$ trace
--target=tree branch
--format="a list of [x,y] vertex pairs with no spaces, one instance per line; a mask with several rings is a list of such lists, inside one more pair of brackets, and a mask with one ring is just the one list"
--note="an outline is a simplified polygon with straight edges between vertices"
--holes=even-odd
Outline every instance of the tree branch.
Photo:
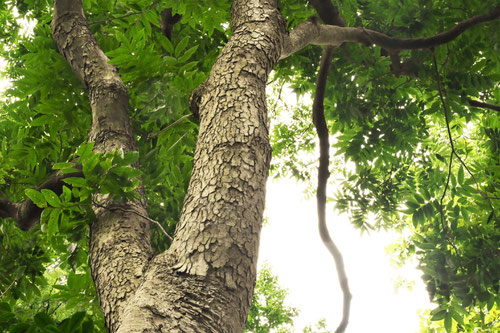
[[193,117],[194,116],[192,113],[183,116],[176,120],[172,123],[168,125],[164,128],[156,132],[149,134],[147,138],[149,140],[158,136],[162,133],[173,127],[189,117]]
[[14,285],[17,281],[17,279],[14,279],[6,289],[5,292],[4,290],[0,296],[0,300],[3,299],[3,298],[7,293]]
[[323,22],[329,25],[345,26],[345,21],[341,16],[339,11],[337,7],[332,4],[331,0],[311,0],[309,1]]
[[447,132],[451,150],[449,170],[447,185],[446,184],[445,190],[441,199],[441,204],[442,204],[444,196],[446,193],[446,187],[447,189],[451,170],[451,161],[454,154],[461,164],[475,182],[477,192],[487,201],[493,213],[495,212],[492,204],[489,197],[479,188],[479,183],[474,175],[466,164],[457,152],[455,148],[450,126],[450,123],[447,106],[445,102],[439,73],[435,54],[434,49],[432,53],[433,57],[433,63],[435,71],[438,89],[439,96],[443,107],[443,111],[445,116],[445,120],[447,128]]
[[312,18],[296,27],[286,37],[282,52],[281,59],[285,58],[308,45],[321,45],[338,46],[345,42],[354,42],[363,44],[367,46],[377,45],[384,48],[396,50],[403,49],[414,49],[429,48],[444,44],[452,41],[465,31],[477,25],[497,20],[500,16],[500,5],[489,13],[476,16],[460,22],[451,29],[428,38],[404,39],[389,36],[379,32],[359,27],[343,27],[318,24],[318,20]]
[[156,4],[154,4],[149,8],[145,10],[138,12],[132,12],[125,14],[121,16],[115,17],[111,17],[106,19],[90,22],[89,23],[90,26],[99,24],[108,23],[112,21],[126,18],[131,16],[140,15],[144,14],[154,9],[158,4],[157,2]]
[[499,112],[500,112],[500,106],[498,105],[486,103],[479,101],[474,100],[469,98],[466,99],[469,104],[470,105],[474,107],[483,108],[493,110]]
[[318,75],[317,84],[313,105],[313,122],[316,128],[319,140],[320,155],[318,173],[317,200],[318,226],[320,235],[322,240],[334,259],[339,281],[343,294],[343,316],[341,322],[337,328],[335,333],[340,333],[344,332],[348,322],[350,310],[351,295],[345,270],[342,254],[330,236],[326,223],[326,192],[327,182],[330,175],[329,168],[329,134],[324,113],[324,102],[327,78],[332,60],[334,47],[326,47],[323,51]]
[[170,40],[171,40],[172,36],[173,26],[177,23],[182,19],[182,15],[178,14],[176,14],[172,15],[172,8],[167,8],[162,11],[161,16],[161,24],[162,34]]
[[[94,143],[94,152],[104,154],[120,150],[125,153],[136,150],[136,140],[131,124],[129,112],[129,97],[126,87],[118,74],[117,68],[111,64],[99,45],[89,26],[84,13],[82,0],[55,0],[53,16],[51,24],[52,36],[59,50],[76,75],[89,91],[89,98],[92,114],[92,123],[89,135],[89,141]],[[96,219],[90,226],[89,254],[91,271],[105,320],[107,329],[112,332],[116,331],[120,324],[125,306],[141,282],[143,269],[147,265],[152,253],[150,241],[150,224],[136,214],[124,216],[124,212],[114,211],[107,211],[95,206]],[[142,195],[140,200],[121,203],[125,208],[136,211],[142,215],[147,215],[144,195]],[[107,204],[118,203],[111,197],[107,197]],[[138,192],[142,193],[142,184]]]
[[[20,203],[12,202],[4,198],[0,198],[0,218],[10,218],[14,219],[21,230],[26,231],[32,228],[35,224],[39,222],[41,213],[44,210],[35,205],[29,198]],[[43,183],[36,188],[36,190],[48,189],[59,195],[61,194],[63,185],[67,185],[63,180],[69,177],[83,177],[83,172],[79,171],[74,173],[61,174],[57,172],[52,175]]]
[[[313,121],[318,135],[320,152],[318,172],[317,201],[318,227],[321,239],[326,247],[333,257],[336,267],[338,278],[343,295],[343,314],[342,319],[335,332],[340,333],[344,332],[348,324],[350,309],[351,295],[345,270],[342,254],[330,236],[326,223],[326,191],[328,179],[330,175],[329,168],[329,133],[324,113],[324,102],[328,76],[332,60],[335,47],[329,46],[324,49],[322,54],[313,103]],[[338,9],[334,6],[330,0],[311,0],[310,2],[316,10],[318,14],[325,23],[334,25],[345,26],[345,22],[340,15]]]

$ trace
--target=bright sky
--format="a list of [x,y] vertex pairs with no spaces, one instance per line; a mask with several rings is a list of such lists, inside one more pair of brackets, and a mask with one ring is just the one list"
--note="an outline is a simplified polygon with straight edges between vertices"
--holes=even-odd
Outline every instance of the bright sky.
[[[281,286],[288,289],[289,295],[287,299],[290,305],[300,309],[299,317],[295,321],[295,332],[301,332],[304,326],[314,324],[322,318],[326,319],[329,328],[333,333],[341,319],[342,311],[342,296],[333,259],[320,239],[317,224],[316,198],[305,199],[305,184],[298,184],[295,180],[289,179],[274,180],[270,179],[267,184],[266,215],[268,223],[263,229],[259,257],[259,266],[266,263],[278,278]],[[382,231],[362,234],[352,226],[345,215],[339,216],[331,203],[327,208],[327,223],[331,236],[342,253],[352,296],[350,318],[346,333],[372,332],[377,333],[410,333],[418,331],[420,318],[417,311],[435,307],[429,302],[427,291],[421,278],[422,272],[416,269],[416,263],[409,264],[402,268],[397,268],[393,265],[385,249],[389,245],[397,242],[400,235],[395,232],[386,232]],[[284,86],[279,106],[299,104],[312,105],[310,96],[297,97],[290,89]],[[398,276],[414,282],[412,290],[402,287],[397,292],[395,287]],[[292,121],[289,108],[284,107],[284,111],[279,112],[278,116],[283,122]],[[335,193],[333,185],[329,183],[327,193]],[[272,87],[267,88],[268,95],[273,96]],[[331,180],[335,178],[335,170],[330,170],[332,174]],[[336,156],[333,147],[329,156]]]
[[[333,260],[321,241],[317,230],[316,199],[304,200],[304,187],[292,180],[270,181],[267,187],[266,215],[269,220],[262,232],[259,260],[259,266],[267,262],[274,274],[278,275],[280,285],[289,290],[289,304],[300,309],[300,314],[295,322],[296,332],[301,332],[304,326],[316,322],[322,318],[326,318],[329,328],[334,331],[341,319],[342,307],[342,295],[338,282]],[[428,300],[427,292],[420,278],[422,273],[410,265],[402,269],[395,269],[385,251],[385,247],[397,240],[399,236],[395,233],[381,232],[361,235],[359,230],[353,228],[346,217],[337,215],[332,206],[327,206],[327,221],[332,237],[342,252],[352,295],[350,322],[346,332],[405,333],[416,332],[419,327],[418,310],[432,307]],[[399,274],[416,282],[411,292],[403,287],[396,294],[394,281]]]

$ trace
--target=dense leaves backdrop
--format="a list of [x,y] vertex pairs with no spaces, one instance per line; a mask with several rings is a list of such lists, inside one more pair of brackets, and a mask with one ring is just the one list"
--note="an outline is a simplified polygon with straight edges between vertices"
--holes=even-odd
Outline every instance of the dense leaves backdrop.
[[[102,320],[89,272],[87,251],[89,225],[94,217],[90,207],[93,193],[110,193],[123,198],[132,198],[140,176],[128,165],[139,162],[150,218],[159,222],[169,234],[173,234],[190,174],[198,124],[189,115],[188,100],[190,92],[206,78],[220,50],[230,37],[230,1],[84,0],[86,15],[102,49],[116,66],[130,94],[130,114],[138,142],[138,153],[102,155],[92,153],[92,146],[86,143],[91,119],[86,91],[56,50],[50,34],[51,0],[10,0],[0,2],[0,56],[8,62],[4,75],[12,84],[0,100],[0,197],[19,202],[29,197],[44,210],[40,224],[26,233],[4,219],[0,226],[0,329],[16,332],[35,327],[65,332],[101,330]],[[473,28],[449,44],[430,50],[401,51],[400,59],[404,66],[396,67],[384,49],[346,43],[335,52],[327,90],[325,110],[336,159],[331,163],[338,187],[329,195],[337,210],[348,212],[354,225],[363,230],[390,229],[405,230],[408,236],[393,248],[396,259],[402,261],[416,255],[435,308],[428,316],[449,332],[480,327],[485,331],[498,329],[500,259],[500,200],[500,120],[498,111],[470,106],[470,99],[500,105],[500,24],[496,22]],[[430,36],[448,29],[461,20],[490,11],[497,1],[461,0],[433,1],[387,0],[373,1],[345,0],[337,4],[348,26],[361,26],[403,38]],[[309,105],[292,105],[285,109],[270,103],[274,160],[272,170],[274,177],[288,175],[311,182],[311,163],[302,158],[304,151],[314,151],[315,143]],[[310,46],[279,63],[270,84],[278,91],[284,84],[300,96],[314,92],[321,48]],[[282,0],[279,5],[290,29],[316,13],[304,1]],[[60,196],[49,190],[34,190],[55,171],[74,172],[81,165],[84,177],[72,177]],[[160,12],[167,7],[182,16],[169,41],[160,31]],[[168,248],[170,242],[159,227],[152,226],[152,241],[157,252]],[[33,33],[25,33],[27,24],[33,25]]]

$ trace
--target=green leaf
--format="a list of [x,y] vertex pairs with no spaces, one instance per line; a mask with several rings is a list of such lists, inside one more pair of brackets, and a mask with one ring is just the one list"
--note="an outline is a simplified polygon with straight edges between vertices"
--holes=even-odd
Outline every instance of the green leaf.
[[434,216],[434,211],[432,203],[429,203],[422,207],[424,214],[424,216],[429,220],[431,220]]
[[170,66],[174,66],[177,65],[178,61],[177,58],[169,56],[165,56],[164,58],[163,56],[163,59],[166,65]]
[[45,327],[49,325],[55,325],[55,323],[52,319],[47,313],[43,312],[40,312],[35,315],[34,320],[37,326],[41,327]]
[[412,220],[414,227],[418,227],[416,226],[421,225],[425,222],[425,218],[423,209],[419,209],[413,214],[412,219]]
[[63,193],[61,197],[65,203],[71,201],[71,191],[67,186],[63,185]]
[[61,207],[61,201],[59,197],[52,191],[48,189],[42,189],[41,192],[43,195],[48,204],[53,207]]
[[132,178],[137,177],[141,175],[141,171],[137,169],[127,166],[118,166],[110,169],[110,172],[122,177]]
[[95,154],[82,163],[82,169],[85,176],[89,176],[91,173],[99,163],[100,161],[100,155],[96,154]]
[[62,179],[68,184],[77,187],[84,187],[88,184],[87,183],[85,179],[80,177],[70,177]]
[[186,36],[176,45],[175,50],[175,57],[177,57],[177,59],[184,50],[188,44],[189,40],[189,36]]
[[435,154],[437,159],[442,162],[447,163],[445,158],[441,155],[437,153]]
[[33,189],[27,189],[26,188],[25,193],[31,201],[40,208],[44,208],[47,207],[47,203],[45,198],[44,197],[40,192]]
[[438,321],[444,319],[447,313],[447,309],[438,311],[431,316],[431,321]]
[[55,170],[68,168],[73,166],[73,163],[67,162],[62,162],[58,163],[55,163],[51,168]]
[[117,156],[113,159],[113,163],[117,165],[118,166],[124,166],[129,165],[136,162],[139,158],[139,153],[136,151],[132,151],[125,153],[123,157]]
[[458,323],[463,326],[464,325],[464,321],[461,314],[454,310],[456,308],[454,307],[452,308],[451,309],[451,314],[454,320]]
[[50,115],[41,115],[33,120],[30,125],[35,127],[37,126],[41,126],[52,123],[54,121],[54,117]]
[[414,211],[420,207],[421,205],[418,203],[417,202],[408,200],[405,204],[406,204],[406,205],[410,210]]
[[93,148],[94,144],[93,142],[89,142],[91,143],[82,144],[77,151],[77,155],[80,156],[81,159],[84,160],[90,157],[93,153]]
[[50,237],[57,234],[59,230],[59,225],[58,227],[59,220],[62,210],[60,209],[53,209],[50,214],[47,227],[47,233],[49,237]]
[[86,315],[86,312],[82,311],[83,312],[77,312],[71,317],[70,322],[69,329],[72,331],[76,331],[76,330],[81,324]]
[[94,331],[94,324],[90,318],[89,320],[85,321],[82,325],[82,333],[93,333]]
[[444,325],[447,333],[448,331],[448,333],[452,332],[452,317],[451,313],[447,312],[444,318]]
[[183,57],[178,58],[179,63],[183,63],[189,60],[196,51],[198,48],[198,46],[194,46],[186,51],[182,56]]
[[174,48],[172,44],[168,38],[164,37],[159,39],[160,43],[165,50],[166,51],[170,54],[174,54]]
[[414,197],[418,203],[419,202],[420,204],[424,204],[425,202],[424,198],[419,194],[415,193],[414,196]]
[[464,182],[464,170],[463,165],[460,165],[460,167],[458,173],[458,182],[461,186]]
[[183,73],[189,71],[195,67],[198,63],[198,61],[192,61],[194,62],[190,62],[180,67],[178,72],[182,74]]

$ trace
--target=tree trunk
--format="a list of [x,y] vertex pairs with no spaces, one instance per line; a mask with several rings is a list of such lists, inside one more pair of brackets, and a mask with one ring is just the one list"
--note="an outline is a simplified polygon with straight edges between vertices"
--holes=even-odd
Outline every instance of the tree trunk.
[[[234,0],[232,8],[232,37],[222,51],[207,80],[199,90],[199,106],[200,128],[191,180],[173,242],[169,250],[151,259],[148,222],[137,216],[146,214],[144,203],[119,204],[105,197],[97,198],[101,204],[94,207],[97,217],[91,232],[90,257],[93,276],[108,329],[114,332],[242,332],[252,297],[255,278],[258,247],[265,197],[265,188],[271,155],[268,133],[265,88],[268,75],[280,57],[285,29],[284,20],[277,9],[275,0]],[[60,51],[90,92],[93,120],[90,136],[97,152],[110,152],[120,148],[126,152],[136,148],[128,114],[128,97],[124,85],[98,46],[89,29],[83,13],[81,0],[55,0],[53,35]]]
[[[136,145],[128,111],[129,104],[127,91],[115,68],[107,63],[108,59],[99,47],[89,28],[82,9],[82,0],[56,0],[52,25],[53,37],[61,53],[79,78],[88,89],[92,114],[92,125],[89,135],[89,141],[94,142],[94,152],[107,153],[119,150],[126,152],[134,150]],[[145,199],[141,202],[122,204],[101,195],[94,199],[99,202],[94,208],[97,219],[92,225],[89,250],[90,266],[106,324],[110,331],[118,329],[121,313],[130,295],[138,288],[145,265],[151,257],[151,248],[149,240],[149,223],[133,212],[146,215]]]

